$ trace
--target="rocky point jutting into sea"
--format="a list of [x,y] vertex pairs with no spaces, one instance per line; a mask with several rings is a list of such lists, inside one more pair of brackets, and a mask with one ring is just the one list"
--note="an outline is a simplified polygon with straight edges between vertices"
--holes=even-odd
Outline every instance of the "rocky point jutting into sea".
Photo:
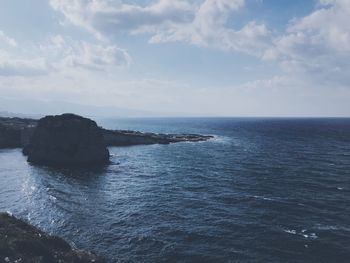
[[[106,146],[125,146],[138,145],[161,144],[166,144],[180,142],[192,142],[205,141],[213,138],[213,136],[196,134],[171,134],[149,133],[145,133],[136,131],[124,130],[110,130],[98,127],[101,131]],[[29,140],[33,134],[37,126],[39,121],[35,119],[15,118],[8,118],[0,117],[0,148],[23,148],[29,144]],[[55,117],[63,119],[75,118],[79,119],[79,116],[72,114],[64,114],[59,117]],[[46,117],[49,119],[53,117]]]
[[[47,116],[39,120],[14,118],[0,118],[0,148],[23,148],[23,154],[28,156],[28,162],[35,164],[43,164],[51,166],[66,167],[76,166],[83,167],[94,165],[104,165],[109,163],[109,157],[108,145],[119,146],[146,144],[165,144],[186,141],[207,141],[211,136],[192,134],[159,134],[120,130],[109,130],[98,127],[95,121],[73,114],[64,114],[55,116]],[[82,263],[89,262],[103,262],[103,260],[92,253],[73,249],[69,244],[59,237],[50,236],[25,222],[5,213],[0,213],[0,260],[7,262],[27,262],[31,263],[60,262]]]

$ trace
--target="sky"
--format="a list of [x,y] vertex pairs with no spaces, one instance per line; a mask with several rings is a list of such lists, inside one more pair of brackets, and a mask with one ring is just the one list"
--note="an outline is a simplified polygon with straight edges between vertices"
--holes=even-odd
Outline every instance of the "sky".
[[117,116],[330,116],[350,116],[350,0],[138,0],[0,0],[0,110],[25,113],[58,113],[76,111],[86,114],[98,113],[102,115]]

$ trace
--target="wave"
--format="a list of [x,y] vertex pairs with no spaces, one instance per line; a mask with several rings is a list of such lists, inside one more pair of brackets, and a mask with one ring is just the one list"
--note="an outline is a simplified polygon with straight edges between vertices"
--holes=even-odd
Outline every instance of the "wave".
[[302,236],[303,237],[307,239],[316,239],[318,238],[317,234],[313,232],[309,232],[307,229],[303,229],[299,231],[298,231],[294,229],[283,229],[283,231],[289,234]]

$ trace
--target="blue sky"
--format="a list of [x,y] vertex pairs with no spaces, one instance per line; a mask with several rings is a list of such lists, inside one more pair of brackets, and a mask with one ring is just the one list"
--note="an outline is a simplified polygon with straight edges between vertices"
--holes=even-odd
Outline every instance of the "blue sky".
[[50,111],[49,105],[61,104],[62,108],[53,107],[51,111],[74,111],[74,104],[105,108],[109,111],[114,107],[118,116],[118,107],[163,116],[350,116],[350,75],[350,26],[348,19],[350,12],[350,2],[346,0],[147,0],[140,1],[132,0],[1,0],[0,8],[0,110],[23,111],[30,113],[31,109],[39,109],[42,102],[42,111]]

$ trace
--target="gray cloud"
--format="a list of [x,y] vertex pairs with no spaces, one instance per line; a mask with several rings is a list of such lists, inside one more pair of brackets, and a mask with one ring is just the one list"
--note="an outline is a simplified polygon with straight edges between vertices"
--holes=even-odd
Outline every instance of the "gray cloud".
[[111,35],[120,30],[132,30],[147,25],[157,25],[168,22],[174,22],[179,23],[187,21],[191,18],[192,12],[192,7],[188,1],[180,0],[160,0],[156,3],[144,6],[133,4],[125,4],[121,1],[87,0],[50,0],[50,3],[53,9],[60,12],[71,22],[76,25],[84,27],[98,35],[103,34]]

